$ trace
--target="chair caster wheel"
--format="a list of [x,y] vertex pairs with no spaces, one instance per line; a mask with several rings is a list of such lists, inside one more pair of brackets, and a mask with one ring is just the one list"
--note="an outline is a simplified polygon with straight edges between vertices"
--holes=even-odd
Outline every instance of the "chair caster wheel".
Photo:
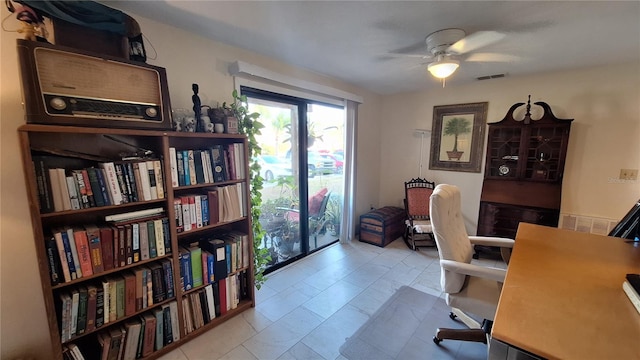
[[450,312],[449,315],[450,319],[455,320],[457,317],[457,315],[452,312]]
[[439,343],[443,340],[436,337],[438,336],[434,336],[433,338],[433,342],[437,345],[439,345]]

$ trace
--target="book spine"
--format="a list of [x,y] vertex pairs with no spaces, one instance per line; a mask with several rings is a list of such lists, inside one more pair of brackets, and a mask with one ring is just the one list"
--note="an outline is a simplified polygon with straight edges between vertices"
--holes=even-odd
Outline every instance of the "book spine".
[[163,342],[165,346],[173,343],[173,337],[172,330],[173,332],[171,315],[169,305],[162,305],[163,317],[163,333],[164,337]]
[[141,259],[141,255],[140,232],[140,228],[138,223],[133,223],[132,225],[131,223],[132,231],[132,242],[133,260],[132,258],[133,263],[139,262]]
[[55,237],[51,236],[53,237],[48,237],[45,241],[45,246],[49,268],[49,273],[52,285],[56,285],[64,281],[62,272],[61,271],[60,255],[57,247]]
[[169,221],[167,217],[165,217],[161,219],[163,231],[163,235],[164,247],[165,254],[170,254],[171,252],[171,234],[169,225]]
[[59,233],[61,237],[63,243],[65,254],[66,263],[67,263],[70,275],[70,280],[75,280],[77,277],[75,266],[71,249],[69,241],[67,234],[65,230],[61,230]]
[[77,210],[82,208],[80,204],[80,202],[76,181],[75,176],[66,176],[65,178],[69,194],[69,197],[71,206],[71,210]]
[[104,171],[106,178],[105,177],[107,187],[111,200],[111,205],[119,205],[124,202],[122,194],[120,188],[114,162],[107,162],[105,163],[101,163],[100,166]]
[[76,330],[76,335],[82,335],[86,330],[87,319],[88,303],[88,292],[87,288],[83,286],[79,288],[78,312],[78,316]]
[[179,186],[178,176],[177,159],[176,148],[174,147],[170,147],[169,149],[169,153],[170,167],[171,173],[172,187],[175,188]]
[[33,160],[34,171],[36,175],[36,181],[38,190],[40,209],[40,213],[48,213],[54,211],[51,183],[48,170],[44,160],[36,157],[34,157]]
[[147,167],[147,163],[144,161],[140,161],[135,163],[134,164],[134,170],[136,170],[136,175],[140,180],[141,186],[142,188],[143,200],[146,201],[152,200],[151,189],[149,178],[149,173]]
[[156,246],[156,238],[154,220],[150,220],[146,222],[148,235],[148,242],[149,248],[150,258],[154,258],[158,256]]
[[195,185],[198,183],[197,180],[197,176],[196,172],[195,163],[194,151],[192,150],[188,150],[187,153],[188,157],[189,175],[189,184],[191,185]]
[[149,183],[151,200],[155,200],[158,199],[157,185],[156,181],[155,170],[154,165],[152,160],[148,160],[150,161],[146,161],[146,165],[148,174]]
[[182,151],[180,151],[176,150],[176,163],[178,178],[178,186],[185,186],[185,181],[184,162],[184,156]]
[[92,190],[95,206],[105,206],[105,201],[101,190],[100,183],[98,179],[97,170],[99,169],[93,168],[87,168],[86,170],[88,177],[91,190]]
[[184,185],[191,185],[191,180],[189,164],[189,155],[188,150],[183,150],[182,153],[183,163],[184,181]]
[[180,339],[180,335],[178,319],[178,306],[177,301],[173,301],[169,303],[169,305],[170,309],[173,339],[174,342],[179,340]]
[[205,183],[205,175],[202,160],[201,150],[194,150],[189,152],[191,153],[189,154],[193,153],[194,162],[194,166],[195,180],[197,184],[200,184]]
[[135,177],[135,173],[133,169],[133,166],[131,162],[127,162],[122,164],[125,181],[126,184],[130,202],[136,202],[140,201],[138,190]]
[[161,262],[162,267],[164,271],[164,276],[166,293],[166,297],[169,299],[175,297],[174,283],[173,272],[172,262],[168,259]]
[[130,195],[128,191],[129,190],[127,186],[124,173],[123,168],[121,163],[114,163],[113,165],[115,172],[116,185],[117,185],[121,195],[120,195],[122,199],[121,203],[127,203],[131,202]]
[[105,301],[104,294],[104,289],[101,284],[96,287],[96,298],[95,321],[95,327],[98,328],[102,327],[104,324],[104,299]]
[[154,167],[154,172],[156,179],[155,183],[156,181],[157,199],[161,199],[165,198],[164,189],[164,185],[162,161],[160,160],[155,160],[153,161]]
[[82,275],[84,277],[92,275],[93,271],[91,253],[89,246],[86,232],[80,230],[76,231],[70,230],[70,233],[73,233],[73,237],[75,242],[77,254],[81,269]]
[[104,202],[105,206],[112,205],[116,205],[109,191],[109,186],[105,170],[100,168],[101,169],[96,169],[96,173]]
[[155,220],[154,221],[154,230],[155,234],[156,246],[157,256],[164,256],[165,254],[164,239],[164,230],[162,225],[162,221],[161,219],[157,219]]
[[150,259],[149,245],[149,241],[148,228],[146,222],[142,222],[138,224],[139,231],[140,251],[140,259],[144,261]]

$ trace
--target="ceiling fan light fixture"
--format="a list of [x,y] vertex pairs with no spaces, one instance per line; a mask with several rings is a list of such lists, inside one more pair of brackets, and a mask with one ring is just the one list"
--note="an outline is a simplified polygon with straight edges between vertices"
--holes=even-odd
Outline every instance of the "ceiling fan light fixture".
[[446,59],[442,60],[439,60],[435,62],[429,64],[427,68],[430,73],[435,77],[440,79],[444,79],[448,77],[456,71],[459,66],[459,61],[450,59]]

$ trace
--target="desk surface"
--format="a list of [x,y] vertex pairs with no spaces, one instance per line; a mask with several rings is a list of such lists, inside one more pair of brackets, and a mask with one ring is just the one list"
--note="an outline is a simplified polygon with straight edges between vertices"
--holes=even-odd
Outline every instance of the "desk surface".
[[508,344],[549,359],[640,359],[640,316],[621,288],[626,273],[640,273],[640,248],[626,242],[622,239],[575,232],[536,225],[520,223],[492,330],[492,337]]

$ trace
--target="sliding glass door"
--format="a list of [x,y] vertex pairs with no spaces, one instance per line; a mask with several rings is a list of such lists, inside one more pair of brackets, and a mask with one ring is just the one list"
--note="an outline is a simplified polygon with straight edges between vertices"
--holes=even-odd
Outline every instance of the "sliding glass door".
[[261,192],[262,200],[260,221],[266,234],[262,240],[262,247],[269,249],[271,260],[267,273],[296,260],[322,247],[337,241],[340,229],[344,183],[343,172],[344,126],[345,118],[343,108],[312,102],[308,100],[265,92],[253,89],[242,88],[242,93],[248,97],[250,111],[261,113],[260,121],[264,126],[258,140],[263,151],[258,160],[264,182]]

